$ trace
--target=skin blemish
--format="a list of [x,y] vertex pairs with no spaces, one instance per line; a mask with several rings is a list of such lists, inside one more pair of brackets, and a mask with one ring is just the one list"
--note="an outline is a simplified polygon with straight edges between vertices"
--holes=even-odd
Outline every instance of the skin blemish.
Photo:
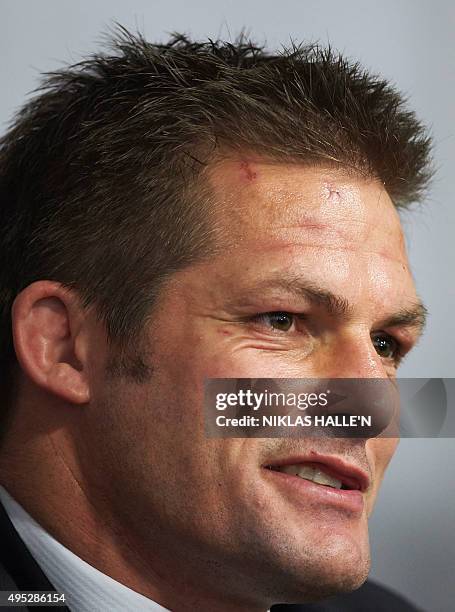
[[323,187],[324,197],[326,201],[331,204],[339,204],[341,200],[341,194],[339,189],[335,188],[333,184],[326,182]]
[[257,177],[257,172],[253,170],[250,163],[246,161],[242,161],[240,164],[240,169],[242,177],[248,181],[252,181],[256,179]]

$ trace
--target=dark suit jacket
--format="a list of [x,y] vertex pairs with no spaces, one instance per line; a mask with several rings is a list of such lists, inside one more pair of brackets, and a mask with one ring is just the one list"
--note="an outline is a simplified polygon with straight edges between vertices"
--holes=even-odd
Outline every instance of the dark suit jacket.
[[[0,506],[0,590],[8,591],[12,590],[27,591],[51,591],[55,590],[17,533],[1,503]],[[416,608],[401,597],[382,587],[371,582],[367,583],[353,593],[341,596],[316,604],[294,605],[277,605],[272,607],[272,612],[418,612]],[[69,611],[68,607],[62,606],[47,608],[56,611]],[[24,608],[11,607],[0,609],[18,612]],[[32,612],[45,606],[35,606],[28,609]]]

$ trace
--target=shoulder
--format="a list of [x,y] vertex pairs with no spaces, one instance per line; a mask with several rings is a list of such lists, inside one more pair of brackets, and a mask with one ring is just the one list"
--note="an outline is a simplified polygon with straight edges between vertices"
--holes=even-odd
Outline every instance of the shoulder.
[[301,605],[279,605],[271,607],[271,612],[365,612],[366,609],[370,612],[421,612],[420,609],[400,595],[388,588],[371,581],[367,581],[364,585],[354,592],[325,600],[323,602]]

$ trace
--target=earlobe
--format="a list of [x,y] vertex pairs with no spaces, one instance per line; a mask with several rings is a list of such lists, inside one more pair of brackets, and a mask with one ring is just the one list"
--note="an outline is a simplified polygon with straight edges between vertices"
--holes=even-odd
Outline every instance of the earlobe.
[[77,404],[87,403],[90,398],[84,335],[84,320],[83,311],[76,293],[55,282],[49,281],[37,281],[26,288],[16,297],[12,310],[12,324],[14,344],[18,361],[25,374],[37,385],[49,392],[69,402]]

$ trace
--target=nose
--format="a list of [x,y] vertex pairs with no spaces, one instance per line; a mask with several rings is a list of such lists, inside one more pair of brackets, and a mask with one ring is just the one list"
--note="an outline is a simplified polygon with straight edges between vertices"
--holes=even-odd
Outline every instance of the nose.
[[344,437],[371,438],[380,435],[392,422],[398,413],[398,398],[395,386],[391,380],[386,366],[377,353],[373,345],[370,335],[369,330],[357,328],[341,334],[331,343],[326,355],[324,367],[317,376],[325,378],[327,386],[332,388],[332,401],[325,411],[326,414],[342,417],[367,417],[371,424],[353,428],[337,428],[332,435]]
[[389,378],[386,367],[377,353],[374,347],[371,339],[369,330],[355,328],[349,331],[341,333],[333,337],[332,341],[328,343],[324,361],[325,363],[323,368],[319,370],[318,376],[323,376],[327,378],[354,378],[358,379],[371,378]]

